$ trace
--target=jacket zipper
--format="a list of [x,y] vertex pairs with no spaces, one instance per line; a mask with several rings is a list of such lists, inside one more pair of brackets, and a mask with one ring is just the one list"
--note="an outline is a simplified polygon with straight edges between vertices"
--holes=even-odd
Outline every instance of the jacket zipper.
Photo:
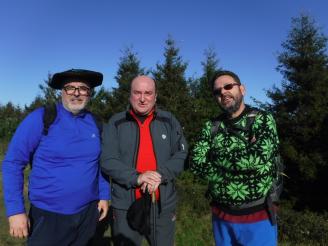
[[[134,155],[134,159],[133,162],[135,170],[136,170],[137,163],[138,153],[140,142],[140,129],[138,123],[137,123],[135,118],[133,117],[132,116],[134,125],[137,129],[136,144]],[[131,197],[133,203],[136,200],[135,191],[137,189],[131,189]]]
[[[152,129],[153,123],[155,120],[156,115],[154,113],[152,120],[149,125],[149,129],[151,137],[151,139],[153,147],[153,153],[155,158],[156,164],[156,171],[158,171],[158,163],[156,150],[153,138],[153,133]],[[159,201],[161,201],[161,196],[162,198],[161,191],[161,183],[158,187],[159,193]]]

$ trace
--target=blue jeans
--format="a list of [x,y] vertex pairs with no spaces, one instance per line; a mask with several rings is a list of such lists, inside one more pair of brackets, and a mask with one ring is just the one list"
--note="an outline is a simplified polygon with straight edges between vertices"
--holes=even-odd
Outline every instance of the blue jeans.
[[265,220],[257,222],[249,223],[233,223],[222,220],[213,214],[212,217],[213,232],[216,246],[235,246],[239,245],[250,246],[277,246],[277,225],[272,225],[269,220]]

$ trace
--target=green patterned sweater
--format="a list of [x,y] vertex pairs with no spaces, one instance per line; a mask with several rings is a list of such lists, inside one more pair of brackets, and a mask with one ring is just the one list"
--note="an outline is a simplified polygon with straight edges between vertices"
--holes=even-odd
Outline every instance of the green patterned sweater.
[[209,185],[208,190],[208,194],[212,200],[220,204],[233,208],[262,198],[267,195],[276,176],[276,170],[275,159],[278,153],[278,146],[279,142],[275,122],[271,114],[260,110],[256,116],[251,131],[238,131],[239,134],[247,139],[245,142],[235,135],[226,130],[228,125],[230,129],[236,127],[245,127],[247,119],[247,113],[251,109],[247,106],[243,113],[235,119],[222,121],[215,136],[211,133],[213,122],[211,121],[206,122],[204,127],[201,132],[200,137],[196,143],[192,155],[192,172],[197,175],[208,180]]

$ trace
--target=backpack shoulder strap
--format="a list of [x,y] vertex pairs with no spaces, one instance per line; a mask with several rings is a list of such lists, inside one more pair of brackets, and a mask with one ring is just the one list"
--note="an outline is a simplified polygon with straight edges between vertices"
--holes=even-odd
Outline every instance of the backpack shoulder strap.
[[[55,120],[57,116],[57,109],[55,104],[51,104],[47,105],[43,105],[44,111],[42,119],[43,123],[43,127],[42,134],[47,137],[49,128]],[[32,169],[33,163],[33,157],[38,145],[30,155],[29,160],[30,166]],[[39,141],[40,143],[41,139],[41,137]],[[39,143],[38,144],[39,146]]]
[[253,107],[247,115],[246,122],[246,124],[245,129],[247,130],[249,134],[249,139],[247,140],[251,143],[253,140],[253,131],[252,126],[258,113],[259,113],[259,110],[254,108]]
[[55,104],[44,105],[43,123],[44,127],[43,128],[43,135],[47,136],[49,128],[55,120],[57,116],[57,109]]
[[[254,108],[252,108],[247,114],[246,124],[245,127],[241,127],[232,129],[231,127],[227,126],[227,131],[241,139],[242,141],[247,142],[251,142],[252,138],[253,138],[252,127],[253,124],[255,120],[255,118],[259,112],[259,110]],[[221,122],[223,122],[225,118],[225,114],[222,114],[212,120],[211,136],[214,137],[218,131],[220,126]],[[238,131],[248,131],[249,133],[250,138],[248,140],[243,138]]]
[[224,121],[225,115],[223,112],[222,114],[221,114],[215,118],[214,117],[211,121],[212,123],[211,132],[211,137],[213,138],[215,136],[219,129],[220,124]]
[[249,113],[247,115],[246,125],[245,128],[247,129],[251,129],[251,127],[255,120],[255,118],[259,112],[259,110],[255,109],[251,109]]

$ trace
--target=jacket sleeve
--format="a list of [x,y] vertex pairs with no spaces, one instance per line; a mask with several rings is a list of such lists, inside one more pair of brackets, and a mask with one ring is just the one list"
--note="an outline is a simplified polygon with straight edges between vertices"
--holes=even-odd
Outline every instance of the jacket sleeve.
[[172,124],[171,135],[171,141],[172,151],[171,158],[164,163],[164,165],[157,165],[159,166],[158,171],[162,176],[162,183],[165,183],[169,181],[173,181],[184,169],[185,160],[186,160],[188,153],[188,146],[185,138],[182,131],[180,124],[176,118],[172,115],[172,119],[171,124]]
[[119,140],[118,132],[115,123],[115,119],[111,119],[104,127],[102,138],[102,148],[101,163],[102,171],[106,174],[110,176],[116,182],[128,188],[136,187],[137,183],[138,174],[136,170],[128,165],[122,162],[122,159],[120,155]]
[[215,173],[215,168],[214,170],[213,165],[210,157],[211,141],[211,131],[212,125],[211,121],[207,121],[201,131],[195,144],[191,155],[191,171],[196,175],[207,180]]
[[6,208],[6,215],[9,216],[21,213],[25,213],[23,190],[24,184],[24,170],[39,143],[42,134],[43,126],[42,116],[43,118],[43,107],[42,109],[38,109],[27,116],[18,127],[10,143],[6,154],[2,164],[3,186],[5,206]]

